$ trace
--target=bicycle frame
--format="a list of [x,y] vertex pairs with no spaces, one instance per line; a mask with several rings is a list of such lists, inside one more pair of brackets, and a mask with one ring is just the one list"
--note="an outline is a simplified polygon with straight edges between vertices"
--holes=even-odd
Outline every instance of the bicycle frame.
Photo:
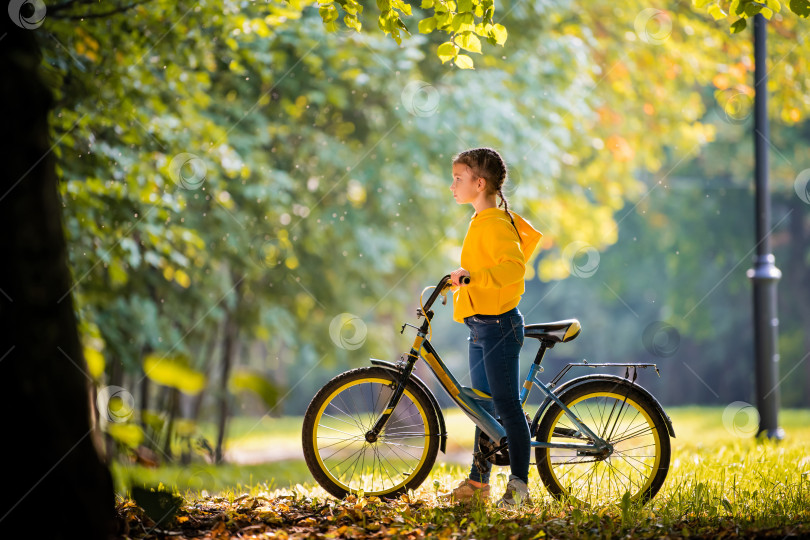
[[[426,303],[423,298],[432,286],[422,291],[416,316],[425,318],[417,324],[402,324],[416,330],[410,349],[401,355],[398,362],[371,359],[372,366],[349,370],[331,379],[315,395],[307,408],[302,428],[302,442],[307,466],[320,485],[335,497],[361,492],[387,498],[417,489],[430,474],[439,451],[445,452],[448,435],[443,412],[433,391],[413,369],[421,358],[450,398],[479,429],[472,461],[477,470],[488,470],[490,465],[507,466],[518,452],[524,459],[533,447],[541,481],[551,495],[563,501],[579,501],[586,505],[619,504],[630,495],[632,501],[648,502],[658,492],[666,479],[671,459],[670,437],[675,437],[671,421],[653,395],[636,382],[639,367],[658,367],[645,363],[568,363],[554,376],[540,380],[541,364],[548,349],[575,339],[582,327],[575,318],[524,325],[525,341],[539,340],[533,364],[521,374],[522,388],[513,389],[523,415],[533,386],[542,393],[530,422],[529,439],[520,443],[522,452],[510,445],[506,430],[497,418],[492,396],[474,388],[462,386],[431,342],[432,303],[442,294],[445,305],[450,285],[450,275],[443,277]],[[566,377],[572,368],[623,367],[624,377],[611,373],[595,373]],[[508,320],[492,317],[494,322],[512,329]]]
[[[417,335],[407,357],[399,366],[401,373],[400,379],[386,407],[371,429],[366,434],[366,441],[374,442],[399,401],[416,362],[420,357],[425,361],[441,385],[463,412],[492,440],[501,445],[506,442],[506,432],[502,425],[479,404],[480,401],[492,398],[471,388],[462,387],[444,363],[439,354],[427,338],[428,323],[434,314],[428,309],[446,286],[451,276],[447,275],[442,279],[426,305],[424,315],[426,320],[417,331]],[[560,400],[537,376],[541,371],[539,364],[548,347],[545,342],[541,342],[541,346],[526,378],[520,393],[521,406],[525,405],[532,385],[536,385],[546,397],[558,405],[580,432],[591,439],[592,443],[570,443],[533,441],[529,442],[533,448],[560,448],[599,453],[609,446],[601,437],[594,433],[573,414]],[[425,354],[420,353],[425,349]]]
[[[421,345],[426,351],[424,356],[420,355],[427,364],[442,386],[470,419],[492,440],[504,444],[506,437],[506,432],[502,425],[479,404],[482,400],[491,399],[478,394],[474,389],[462,387],[446,366],[433,346],[424,336],[418,334],[414,346]],[[600,451],[609,445],[580,421],[538,377],[540,371],[538,363],[533,363],[521,390],[520,395],[521,406],[525,406],[532,384],[537,385],[546,397],[557,403],[575,426],[585,435],[591,439],[594,443],[553,443],[538,441],[531,441],[531,447],[554,448]],[[545,352],[545,347],[541,344],[541,351],[540,356]]]

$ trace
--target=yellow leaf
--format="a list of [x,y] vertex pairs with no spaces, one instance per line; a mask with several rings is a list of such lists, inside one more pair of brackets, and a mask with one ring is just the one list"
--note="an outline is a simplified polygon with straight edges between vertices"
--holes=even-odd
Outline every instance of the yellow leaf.
[[481,53],[481,45],[480,41],[478,37],[471,33],[469,34],[463,34],[457,35],[454,41],[460,47],[471,52]]
[[472,58],[467,55],[460,54],[456,57],[454,61],[457,67],[464,69],[473,69],[473,62]]
[[708,8],[708,13],[716,20],[718,20],[727,17],[727,13],[723,11],[721,7],[717,4],[714,4]]
[[262,399],[262,400],[268,408],[276,407],[278,396],[278,388],[259,373],[245,368],[242,368],[233,373],[228,383],[228,387],[231,392],[235,394],[244,391],[252,392]]
[[192,395],[199,393],[205,387],[206,379],[204,374],[192,369],[183,357],[162,357],[158,355],[149,355],[144,360],[144,371],[147,377],[159,384],[177,389],[184,393]]
[[117,260],[113,260],[108,267],[108,271],[110,279],[112,285],[122,285],[127,283],[128,277],[126,271],[121,263]]
[[437,50],[437,54],[441,61],[444,63],[449,60],[454,58],[457,54],[458,50],[455,45],[451,42],[446,42],[439,45]]
[[270,333],[268,329],[264,326],[255,326],[254,329],[255,338],[261,341],[266,341],[270,339]]
[[268,27],[264,20],[260,19],[253,19],[250,25],[251,29],[261,38],[266,38],[270,36],[270,32]]
[[175,281],[184,288],[188,288],[190,284],[190,279],[187,273],[181,269],[179,269],[175,272],[174,279]]
[[115,440],[131,448],[135,448],[143,442],[144,434],[140,426],[136,424],[122,423],[110,423],[107,427],[107,432]]
[[499,24],[495,24],[491,29],[492,35],[495,39],[498,45],[504,45],[507,38],[507,30],[503,25]]
[[84,347],[84,355],[90,375],[94,378],[98,378],[104,373],[105,361],[103,355],[99,351],[89,347]]

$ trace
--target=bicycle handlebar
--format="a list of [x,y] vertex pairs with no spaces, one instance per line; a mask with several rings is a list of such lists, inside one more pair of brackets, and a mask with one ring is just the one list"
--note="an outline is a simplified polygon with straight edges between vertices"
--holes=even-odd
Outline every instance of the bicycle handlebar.
[[[440,281],[427,301],[424,305],[424,311],[425,313],[429,310],[433,303],[439,295],[443,292],[445,288],[452,285],[452,279],[450,275],[445,275]],[[466,285],[470,283],[470,276],[462,276],[459,283]]]

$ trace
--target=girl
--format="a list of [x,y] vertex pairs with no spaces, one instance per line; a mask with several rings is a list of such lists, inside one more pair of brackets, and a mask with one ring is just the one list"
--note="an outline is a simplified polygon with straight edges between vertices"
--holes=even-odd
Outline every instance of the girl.
[[[511,471],[505,494],[496,505],[500,507],[512,507],[522,503],[531,504],[527,487],[530,451],[530,437],[528,425],[519,400],[519,354],[524,341],[524,319],[517,306],[525,290],[524,283],[525,262],[529,259],[542,235],[516,213],[510,212],[502,190],[507,174],[506,165],[498,152],[490,148],[478,148],[461,152],[453,158],[453,181],[450,188],[458,204],[472,204],[475,210],[463,242],[461,257],[461,267],[451,273],[453,288],[453,319],[470,328],[469,358],[472,387],[492,396],[492,400],[482,401],[482,406],[492,414],[496,413],[501,419],[507,434]],[[488,499],[491,464],[487,463],[482,471],[473,463],[469,476],[451,494],[459,502]],[[474,452],[478,451],[480,429],[476,426]],[[460,285],[461,276],[470,276],[470,285]],[[496,195],[502,200],[496,208]]]

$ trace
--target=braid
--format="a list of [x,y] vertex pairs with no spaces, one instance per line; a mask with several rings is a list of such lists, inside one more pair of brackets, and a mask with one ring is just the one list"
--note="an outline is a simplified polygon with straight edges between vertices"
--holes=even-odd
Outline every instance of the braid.
[[[500,198],[506,212],[509,217],[512,224],[518,234],[518,238],[522,240],[513,219],[512,215],[509,211],[508,207],[508,203],[502,192],[502,188],[498,188],[497,192]],[[499,207],[502,205],[500,204],[497,206]]]

